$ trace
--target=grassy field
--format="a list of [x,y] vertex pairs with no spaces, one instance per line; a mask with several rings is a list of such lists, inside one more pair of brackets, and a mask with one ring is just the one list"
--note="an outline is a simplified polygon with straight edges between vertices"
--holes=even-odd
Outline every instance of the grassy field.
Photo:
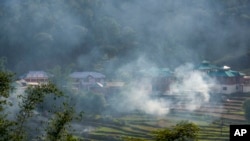
[[158,117],[150,115],[133,113],[133,114],[116,116],[114,117],[100,117],[95,119],[91,118],[85,120],[82,124],[90,126],[94,126],[95,130],[81,134],[85,140],[102,141],[100,140],[116,141],[123,140],[124,137],[132,137],[144,139],[149,140],[153,140],[151,133],[152,131],[166,127],[170,127],[174,125],[178,122],[182,120],[188,120],[195,123],[200,126],[199,140],[204,141],[222,141],[229,140],[229,124],[247,124],[242,107],[243,102],[246,98],[250,98],[250,94],[248,95],[244,95],[232,95],[226,100],[222,103],[217,105],[213,104],[205,106],[195,111],[188,111],[184,109],[178,109],[172,110],[168,115]]

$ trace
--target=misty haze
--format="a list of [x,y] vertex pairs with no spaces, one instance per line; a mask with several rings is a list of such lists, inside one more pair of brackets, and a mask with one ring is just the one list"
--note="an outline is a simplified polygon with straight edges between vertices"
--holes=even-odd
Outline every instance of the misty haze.
[[166,141],[183,140],[220,141],[229,140],[229,126],[235,124],[249,124],[250,114],[250,1],[244,0],[112,0],[0,0],[0,7],[0,141],[79,141]]

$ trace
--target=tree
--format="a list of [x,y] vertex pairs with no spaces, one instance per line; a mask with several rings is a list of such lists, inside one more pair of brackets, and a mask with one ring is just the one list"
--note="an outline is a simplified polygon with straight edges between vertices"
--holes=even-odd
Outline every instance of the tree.
[[72,135],[68,133],[67,128],[68,123],[72,121],[74,117],[74,109],[71,107],[66,106],[64,107],[65,109],[61,112],[57,112],[54,117],[49,124],[49,125],[46,132],[46,140],[53,141],[59,141],[57,140],[64,141],[76,141],[77,139],[72,136]]
[[6,72],[0,71],[0,141],[3,140],[8,140],[10,133],[8,130],[8,128],[14,125],[14,123],[6,118],[7,114],[4,113],[4,106],[8,105],[7,100],[8,96],[9,98],[9,94],[13,89],[13,85],[12,87],[11,83],[13,80],[13,74],[9,72]]
[[243,107],[245,113],[245,117],[249,122],[250,120],[250,99],[246,99],[244,102]]
[[[32,133],[27,133],[27,124],[29,121],[34,115],[34,111],[37,107],[39,103],[43,102],[46,96],[52,94],[56,97],[60,97],[64,95],[54,84],[50,83],[42,85],[31,87],[26,88],[25,94],[17,96],[23,101],[19,105],[20,111],[16,115],[16,119],[12,120],[9,120],[5,112],[5,108],[12,105],[8,100],[9,96],[14,88],[12,84],[14,79],[13,78],[14,75],[10,72],[0,71],[0,141],[22,141],[27,140],[27,135],[29,135]],[[66,126],[70,122],[75,118],[73,108],[65,105],[68,103],[64,103],[63,111],[56,112],[54,118],[50,121],[44,124],[48,123],[47,133],[45,138],[48,140],[55,141],[59,140],[68,141],[74,141],[78,140],[71,135],[72,134],[67,133]]]
[[56,96],[60,96],[64,95],[62,93],[54,84],[50,83],[48,84],[44,84],[40,86],[32,87],[28,87],[26,90],[26,95],[22,96],[21,95],[22,101],[21,105],[20,103],[20,108],[21,108],[17,116],[16,126],[14,128],[13,136],[13,140],[23,140],[25,139],[24,124],[27,120],[28,119],[33,116],[33,111],[37,106],[39,103],[43,102],[45,96],[52,93],[56,95]]
[[199,127],[193,123],[187,121],[183,121],[179,123],[171,129],[166,128],[166,129],[155,131],[154,130],[153,135],[156,141],[184,141],[191,140],[189,141],[197,140],[198,133],[199,131]]

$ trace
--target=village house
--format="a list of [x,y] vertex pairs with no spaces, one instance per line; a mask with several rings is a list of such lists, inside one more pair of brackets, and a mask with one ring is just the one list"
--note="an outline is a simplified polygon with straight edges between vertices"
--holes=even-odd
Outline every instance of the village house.
[[97,72],[74,72],[69,75],[72,80],[72,83],[75,88],[80,89],[84,89],[88,91],[93,90],[93,91],[97,91],[101,88],[103,88],[105,80],[105,75],[102,74]]
[[203,61],[196,69],[207,74],[207,75],[216,80],[216,85],[213,86],[212,91],[215,93],[228,94],[237,93],[250,92],[250,90],[248,84],[250,84],[246,81],[247,79],[247,78],[244,73],[242,73],[238,71],[231,70],[231,68],[227,66],[219,67],[216,66],[207,61]]
[[49,81],[49,77],[53,76],[49,74],[44,71],[30,71],[19,78],[22,80],[20,80],[21,84],[25,86],[26,85],[30,86],[35,85],[45,84]]
[[[203,73],[215,80],[216,84],[211,86],[211,93],[227,94],[238,93],[245,93],[250,92],[250,76],[246,76],[245,74],[238,71],[233,70],[227,66],[219,67],[210,63],[209,61],[204,61],[193,70],[198,71]],[[144,89],[146,93],[162,94],[166,93],[171,92],[170,86],[178,81],[174,73],[167,68],[161,68],[153,67],[148,69],[140,70],[135,73],[134,80],[136,87]],[[106,82],[105,80],[106,76],[104,74],[96,72],[90,72],[74,72],[69,75],[73,88],[76,88],[77,90],[82,89],[88,91],[99,92],[108,94],[112,93],[116,93],[120,91],[124,87],[125,83],[123,82]],[[24,86],[29,85],[33,86],[35,85],[46,84],[49,80],[49,78],[53,76],[43,71],[30,71],[19,78],[21,78],[20,83]]]
[[218,84],[218,85],[215,86],[215,89],[217,93],[228,94],[236,93],[238,92],[242,93],[243,91],[244,83],[243,85],[244,79],[244,75],[246,75],[242,73],[237,71],[231,70],[230,67],[224,66],[216,71],[209,73],[209,75],[217,80]]

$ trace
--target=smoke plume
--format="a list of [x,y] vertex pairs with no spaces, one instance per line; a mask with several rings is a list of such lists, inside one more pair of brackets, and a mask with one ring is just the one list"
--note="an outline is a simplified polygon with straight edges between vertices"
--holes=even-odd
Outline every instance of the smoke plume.
[[130,71],[135,69],[135,67],[138,72],[141,69],[148,69],[156,65],[149,61],[144,58],[140,58],[140,59],[121,68],[121,75],[123,72],[132,73],[129,75],[132,75],[128,81],[127,79],[127,87],[121,92],[123,96],[117,98],[114,106],[121,111],[130,111],[139,110],[145,113],[155,115],[164,115],[168,113],[170,109],[175,108],[181,107],[183,109],[191,111],[197,110],[203,106],[209,103],[210,99],[210,95],[213,86],[216,84],[214,80],[208,76],[206,73],[195,70],[194,65],[188,63],[183,65],[176,68],[173,75],[174,79],[170,86],[170,90],[165,92],[161,92],[160,95],[172,96],[177,98],[175,100],[158,96],[156,96],[157,92],[152,89],[153,83],[153,77],[147,77],[135,76],[139,73],[131,74],[135,72]]
[[193,65],[189,63],[184,65],[183,65],[175,69],[176,82],[172,83],[170,87],[172,95],[176,95],[175,94],[179,95],[184,98],[185,102],[181,101],[181,103],[185,103],[182,106],[189,110],[195,110],[199,108],[209,102],[210,98],[210,95],[212,88],[216,83],[213,79],[209,77],[206,73],[195,70]]

